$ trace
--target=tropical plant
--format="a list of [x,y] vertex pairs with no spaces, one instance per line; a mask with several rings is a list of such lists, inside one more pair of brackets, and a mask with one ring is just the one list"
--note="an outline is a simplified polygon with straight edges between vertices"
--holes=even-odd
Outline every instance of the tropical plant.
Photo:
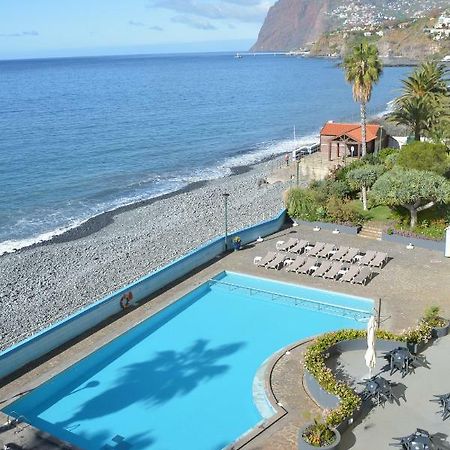
[[366,133],[366,105],[370,100],[374,83],[377,83],[382,73],[382,64],[379,58],[377,47],[365,41],[359,45],[355,46],[352,51],[344,59],[343,65],[345,72],[345,77],[348,82],[352,84],[353,96],[355,101],[360,103],[362,138],[362,154],[363,158],[367,154]]
[[401,96],[395,100],[393,112],[389,115],[389,119],[399,124],[408,126],[414,134],[415,140],[420,140],[420,137],[433,130],[442,120],[450,114],[448,109],[449,95],[449,91],[445,77],[447,72],[444,65],[431,61],[422,63],[407,79],[402,81],[403,87],[403,92]]
[[432,327],[442,327],[446,325],[448,323],[439,315],[440,311],[440,310],[439,306],[433,305],[425,309],[424,316],[423,314],[422,321],[428,324]]
[[351,186],[361,191],[362,200],[363,204],[363,208],[366,212],[367,208],[367,189],[370,188],[383,173],[385,170],[384,166],[379,164],[377,165],[368,164],[358,168],[354,169],[347,174],[347,179],[350,185]]
[[380,176],[373,186],[371,192],[371,201],[377,205],[396,206],[401,206],[407,209],[410,214],[410,227],[413,228],[417,225],[417,218],[418,212],[428,209],[439,203],[446,203],[450,198],[450,184],[444,177],[432,172],[415,170],[394,169]]
[[434,172],[440,175],[444,175],[448,171],[450,164],[450,159],[447,154],[447,150],[445,145],[425,142],[415,141],[402,147],[398,155],[397,164],[404,169],[414,169]]
[[307,427],[303,433],[303,437],[307,443],[313,446],[317,447],[321,447],[332,444],[335,439],[335,434],[326,423],[314,419],[314,423]]

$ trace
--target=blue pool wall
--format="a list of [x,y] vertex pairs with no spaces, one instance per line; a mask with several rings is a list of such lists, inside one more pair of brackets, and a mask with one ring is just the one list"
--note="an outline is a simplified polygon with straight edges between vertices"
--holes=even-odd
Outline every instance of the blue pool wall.
[[[123,295],[129,292],[133,293],[133,303],[142,301],[154,293],[199,267],[211,261],[224,252],[226,236],[222,235],[200,246],[196,249],[158,270],[149,274],[94,303],[63,320],[0,353],[0,380],[96,326],[110,317],[120,313],[122,309],[120,302]],[[282,210],[274,218],[229,234],[228,239],[228,249],[234,236],[239,236],[244,245],[254,241],[260,236],[262,237],[270,235],[280,230],[284,225],[286,218],[286,210]]]

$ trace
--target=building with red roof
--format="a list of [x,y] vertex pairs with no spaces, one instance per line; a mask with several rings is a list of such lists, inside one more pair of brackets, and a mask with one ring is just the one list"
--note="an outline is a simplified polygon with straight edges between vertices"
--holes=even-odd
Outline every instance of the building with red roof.
[[[350,156],[361,157],[362,133],[361,125],[357,123],[337,123],[330,121],[325,124],[321,130],[320,135],[320,148],[322,153],[327,156],[330,161],[337,158],[343,158]],[[374,124],[366,124],[366,133],[367,153],[377,153],[380,149],[384,147],[386,139],[386,134],[381,126]]]

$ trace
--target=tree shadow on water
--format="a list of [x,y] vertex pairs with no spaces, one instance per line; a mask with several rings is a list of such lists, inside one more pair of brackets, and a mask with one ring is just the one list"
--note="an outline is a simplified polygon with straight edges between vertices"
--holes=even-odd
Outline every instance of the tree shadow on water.
[[218,361],[236,352],[245,345],[243,342],[224,345],[214,348],[208,348],[208,340],[197,340],[193,345],[183,351],[160,351],[150,360],[129,365],[123,368],[123,372],[112,388],[95,396],[83,404],[79,410],[70,418],[57,424],[63,427],[68,427],[71,423],[100,417],[120,411],[137,402],[143,402],[150,405],[160,405],[178,396],[186,395],[203,382],[226,372],[230,366],[223,364]]

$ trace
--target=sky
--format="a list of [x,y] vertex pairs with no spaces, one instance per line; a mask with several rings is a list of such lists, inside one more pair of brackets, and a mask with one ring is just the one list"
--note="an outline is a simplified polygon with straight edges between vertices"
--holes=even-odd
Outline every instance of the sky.
[[276,0],[0,0],[0,59],[64,56],[153,53],[199,52],[208,51],[245,51],[254,43],[269,8]]

